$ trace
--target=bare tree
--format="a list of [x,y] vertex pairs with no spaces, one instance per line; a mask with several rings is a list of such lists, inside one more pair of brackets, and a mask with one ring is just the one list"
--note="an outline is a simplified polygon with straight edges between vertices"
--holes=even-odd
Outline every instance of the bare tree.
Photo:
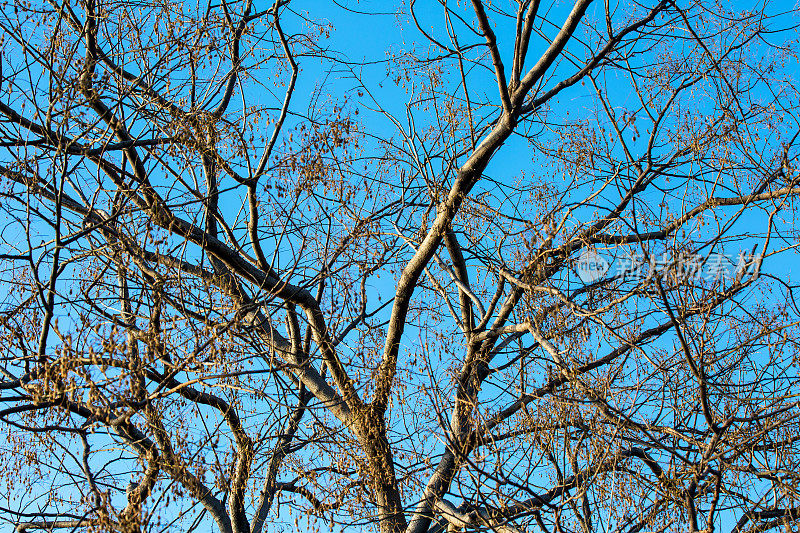
[[413,1],[403,6],[331,5],[279,0],[270,5],[244,0],[202,4],[10,1],[3,5],[0,122],[3,288],[0,408],[4,439],[2,518],[18,530],[187,531],[206,529],[235,533],[324,528],[402,531],[592,532],[797,530],[800,518],[797,308],[789,270],[798,241],[794,202],[800,188],[797,166],[796,13],[762,3],[742,11],[706,0],[629,2]]

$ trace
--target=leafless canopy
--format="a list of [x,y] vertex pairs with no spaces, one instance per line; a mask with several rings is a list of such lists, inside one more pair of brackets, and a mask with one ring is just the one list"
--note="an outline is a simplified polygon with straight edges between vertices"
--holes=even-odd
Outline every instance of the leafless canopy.
[[794,199],[799,192],[796,13],[779,11],[789,3],[738,5],[702,0],[497,0],[412,0],[408,3],[226,0],[201,4],[147,0],[9,0],[0,6],[0,209],[1,227],[0,388],[2,519],[17,531],[218,531],[226,533],[350,528],[386,532],[470,531],[580,533],[796,531],[800,526],[798,316],[790,271],[798,241]]

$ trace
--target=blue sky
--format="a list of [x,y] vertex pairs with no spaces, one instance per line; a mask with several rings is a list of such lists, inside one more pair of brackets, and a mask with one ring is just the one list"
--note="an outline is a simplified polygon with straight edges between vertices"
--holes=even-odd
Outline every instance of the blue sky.
[[[388,11],[376,15],[347,12],[334,3],[316,1],[292,5],[295,10],[330,24],[330,38],[319,39],[318,46],[334,51],[337,62],[321,61],[313,57],[301,57],[299,82],[286,127],[290,130],[304,121],[301,117],[313,105],[321,117],[347,99],[346,112],[352,113],[365,135],[362,146],[368,154],[381,154],[382,145],[374,139],[391,137],[399,148],[403,145],[398,127],[407,133],[412,125],[420,131],[427,127],[436,128],[440,114],[419,104],[408,114],[406,104],[413,95],[420,95],[426,78],[425,65],[412,64],[407,82],[395,83],[401,71],[394,61],[406,53],[437,54],[435,48],[421,40],[418,31],[404,15]],[[542,129],[531,142],[521,137],[511,137],[486,170],[486,179],[473,192],[476,197],[484,194],[496,203],[500,214],[524,218],[537,216],[537,206],[509,193],[519,184],[528,184],[536,179],[548,182],[556,190],[578,199],[596,185],[582,180],[573,181],[570,173],[552,158],[541,157],[541,150],[559,142],[558,134],[586,119],[609,125],[592,87],[588,84],[574,86],[560,94],[546,118],[537,118]],[[444,319],[440,329],[410,326],[403,337],[404,360],[426,355],[433,361],[439,354],[436,349],[424,354],[428,334],[455,334],[455,325]],[[430,366],[431,376],[418,375],[418,390],[409,391],[410,406],[433,404],[424,386],[447,393],[452,361]],[[630,81],[613,74],[599,81],[619,116],[638,107]],[[757,241],[767,217],[760,213],[739,220],[734,232],[737,238],[724,246],[726,253],[734,255]],[[482,66],[470,70],[467,77],[473,101],[497,102],[497,87],[490,70]],[[378,307],[394,294],[394,280],[391,273],[368,280],[370,306]],[[268,101],[263,86],[252,85],[245,88],[245,101],[276,107],[281,104],[281,87],[272,87],[272,99]],[[442,12],[420,5],[418,12],[423,29],[442,39]],[[400,178],[376,159],[367,161],[365,174],[391,185]],[[790,258],[769,261],[770,272],[783,279],[790,280],[793,254],[786,254]],[[714,104],[698,93],[680,103],[700,115],[712,109]],[[269,242],[289,255],[301,245],[299,238],[277,236]],[[456,70],[442,70],[442,92],[457,91],[460,86]],[[350,8],[366,12],[387,10],[385,2],[348,2]],[[508,39],[510,24],[495,27],[503,54],[507,57],[512,44]],[[631,126],[629,145],[635,153],[643,153],[646,131],[635,135]],[[224,195],[231,214],[241,208],[243,195],[236,191]],[[570,3],[556,1],[549,12],[554,20],[561,20]],[[490,121],[498,115],[497,105],[483,109],[475,121]],[[292,515],[283,513],[280,521],[270,526],[270,531],[282,531],[284,526],[291,528]],[[757,145],[758,152],[769,153],[782,131]],[[440,435],[431,435],[425,444],[439,454],[443,448]],[[572,272],[562,274],[572,289],[583,285]],[[287,32],[301,32],[306,29],[301,22],[287,22]],[[758,97],[769,98],[769,84],[762,84],[753,94]],[[462,28],[459,38],[464,44],[477,39]],[[485,267],[477,260],[471,265],[475,274],[485,275]],[[164,191],[172,186],[169,176],[157,176]],[[555,72],[561,77],[572,71],[573,67],[566,63]],[[494,244],[491,233],[482,244],[488,254]],[[546,45],[539,40],[531,46],[532,57]],[[431,174],[437,176],[438,165],[444,157],[431,161]],[[20,64],[12,51],[3,59],[10,64]],[[580,214],[592,218],[595,206],[587,206]],[[791,57],[784,66],[791,73],[797,62]],[[488,407],[497,408],[504,399],[487,400]],[[598,2],[590,16],[599,17],[602,4]],[[371,205],[366,197],[356,194],[353,200]],[[671,338],[655,348],[670,349]],[[503,205],[504,193],[517,200]],[[622,160],[619,146],[609,152]],[[97,455],[98,464],[114,455]],[[656,191],[651,197],[654,205],[661,199]],[[69,327],[70,320],[61,315],[62,326]],[[69,270],[66,277],[79,276],[81,272]],[[665,138],[664,152],[674,147]],[[779,21],[790,26],[790,14]],[[19,229],[5,229],[7,239],[13,230],[19,235]],[[380,112],[379,107],[395,119],[396,123]],[[492,388],[487,397],[503,392]],[[797,126],[790,121],[785,127],[787,131]],[[343,349],[357,351],[356,343]],[[697,250],[705,254],[711,252],[708,247]],[[601,200],[612,202],[614,193]],[[358,77],[369,90],[359,87]],[[398,417],[395,429],[402,431]],[[775,39],[783,39],[785,34],[776,34]],[[389,315],[386,308],[378,317]],[[542,233],[540,226],[530,231]],[[271,76],[266,69],[259,74]],[[693,170],[686,164],[687,175]],[[109,469],[118,468],[111,461]]]

